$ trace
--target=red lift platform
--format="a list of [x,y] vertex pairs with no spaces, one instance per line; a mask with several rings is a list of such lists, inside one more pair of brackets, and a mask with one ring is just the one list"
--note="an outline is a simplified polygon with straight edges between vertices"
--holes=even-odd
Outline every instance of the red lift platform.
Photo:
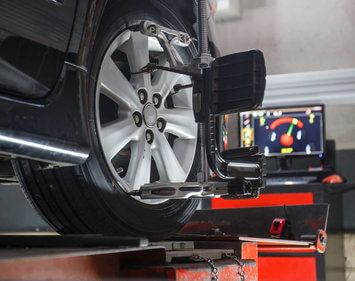
[[[156,242],[150,242],[145,238],[112,237],[93,235],[68,236],[64,235],[28,236],[4,235],[0,236],[0,280],[158,280],[258,280],[258,252],[278,248],[299,251],[321,252],[325,250],[326,238],[325,231],[328,210],[328,206],[324,204],[318,206],[312,205],[303,210],[295,206],[289,206],[287,212],[292,225],[294,239],[282,239],[268,238],[270,225],[266,226],[268,219],[285,211],[278,207],[269,210],[268,215],[264,214],[264,223],[256,218],[257,212],[242,215],[238,210],[229,209],[223,210],[203,210],[197,211],[190,221],[176,236],[164,241]],[[301,219],[302,213],[306,216]]]

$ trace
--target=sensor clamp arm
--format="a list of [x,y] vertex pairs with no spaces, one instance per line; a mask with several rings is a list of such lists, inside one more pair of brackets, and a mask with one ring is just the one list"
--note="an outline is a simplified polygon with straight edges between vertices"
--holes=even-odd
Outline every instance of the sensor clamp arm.
[[[174,46],[187,47],[195,40],[186,33],[169,29],[150,21],[143,21],[139,26],[140,32],[147,36],[156,38],[168,55],[169,66],[150,63],[141,69],[138,73],[151,73],[158,69],[188,75],[193,78],[193,84],[185,87],[193,87],[193,103],[195,119],[199,126],[201,141],[201,171],[197,176],[199,181],[182,183],[160,182],[142,185],[139,190],[128,193],[133,196],[139,196],[143,199],[179,199],[209,197],[222,197],[227,199],[244,198],[256,198],[260,192],[260,188],[264,187],[264,180],[265,172],[263,155],[259,153],[257,147],[236,149],[230,152],[220,152],[218,143],[220,135],[219,126],[220,116],[254,109],[260,105],[264,96],[266,71],[264,58],[262,52],[256,50],[215,58],[211,57],[208,51],[208,45],[206,25],[206,0],[198,0],[198,21],[199,25],[198,40],[199,54],[189,65],[183,64],[178,58]],[[211,170],[213,174],[211,181],[210,176]]]

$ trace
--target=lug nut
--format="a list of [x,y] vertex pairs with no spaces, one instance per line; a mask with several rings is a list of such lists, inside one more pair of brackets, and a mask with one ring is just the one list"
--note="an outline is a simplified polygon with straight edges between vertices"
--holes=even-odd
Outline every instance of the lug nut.
[[160,121],[158,121],[157,124],[158,129],[161,130],[163,125],[162,126],[162,122]]
[[144,104],[147,102],[147,97],[148,95],[146,90],[144,89],[139,89],[138,92],[138,96],[141,103]]
[[155,107],[158,108],[160,107],[162,100],[162,98],[160,94],[157,93],[156,92],[153,96],[152,100]]
[[160,102],[159,101],[157,97],[153,97],[153,104],[156,105]]
[[133,114],[133,118],[136,125],[139,127],[142,125],[142,117],[141,113],[137,112],[134,112]]
[[157,30],[156,27],[157,26],[152,25],[148,27],[148,30],[153,34],[155,34]]
[[166,126],[166,121],[162,118],[158,118],[157,123],[157,127],[160,132],[163,132]]
[[146,98],[145,97],[143,92],[139,92],[139,96],[141,102],[142,101]]
[[134,118],[135,123],[138,124],[139,122],[139,116],[137,115],[135,115]]
[[145,134],[147,142],[150,144],[152,144],[152,143],[154,139],[154,135],[152,131],[150,130],[146,130],[146,134]]

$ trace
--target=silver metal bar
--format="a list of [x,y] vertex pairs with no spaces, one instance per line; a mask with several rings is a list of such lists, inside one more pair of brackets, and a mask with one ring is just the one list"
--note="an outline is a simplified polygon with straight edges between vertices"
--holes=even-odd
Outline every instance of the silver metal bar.
[[198,33],[199,47],[198,45],[199,56],[209,55],[208,51],[208,47],[207,18],[207,0],[198,0],[198,8],[197,12],[198,16]]
[[207,0],[197,0],[197,11],[198,33],[198,56],[193,60],[193,64],[200,69],[206,68],[210,67],[210,65],[214,59],[210,54],[209,52],[208,35],[208,20],[207,15],[208,7]]
[[143,199],[162,199],[167,198],[180,199],[184,199],[192,197],[197,197],[201,196],[203,192],[203,188],[202,184],[195,182],[197,183],[161,183],[147,184],[142,186],[140,190],[140,197]]
[[228,194],[228,185],[224,182],[188,182],[174,183],[169,182],[165,183],[158,183],[146,184],[141,186],[140,190],[128,193],[129,195],[136,196],[140,196],[141,199],[180,199],[208,197],[213,197]]
[[0,128],[0,155],[4,155],[16,158],[21,158],[37,160],[60,166],[67,166],[83,164],[89,156],[89,149],[84,147],[58,140],[49,139],[42,136],[34,135],[22,132],[14,131]]

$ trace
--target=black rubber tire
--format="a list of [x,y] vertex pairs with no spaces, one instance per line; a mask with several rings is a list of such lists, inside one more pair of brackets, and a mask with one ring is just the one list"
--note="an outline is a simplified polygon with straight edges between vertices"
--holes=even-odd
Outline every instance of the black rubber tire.
[[[148,1],[139,1],[128,5],[112,7],[105,16],[100,26],[93,51],[95,55],[90,67],[91,83],[87,121],[90,125],[91,141],[91,150],[90,157],[84,165],[80,166],[44,170],[39,168],[39,164],[33,161],[23,160],[14,162],[14,168],[26,195],[36,208],[56,231],[65,234],[95,233],[111,235],[119,235],[142,236],[152,238],[159,238],[166,237],[178,231],[188,220],[194,212],[200,200],[170,200],[161,204],[153,205],[144,204],[126,195],[118,185],[109,171],[99,145],[96,129],[94,112],[96,80],[100,63],[106,49],[115,36],[129,26],[136,24],[141,20],[151,20],[170,27],[191,32],[179,17],[167,7],[150,5]],[[197,170],[198,157],[197,154],[188,180],[193,180]],[[192,52],[196,51],[193,46]]]

